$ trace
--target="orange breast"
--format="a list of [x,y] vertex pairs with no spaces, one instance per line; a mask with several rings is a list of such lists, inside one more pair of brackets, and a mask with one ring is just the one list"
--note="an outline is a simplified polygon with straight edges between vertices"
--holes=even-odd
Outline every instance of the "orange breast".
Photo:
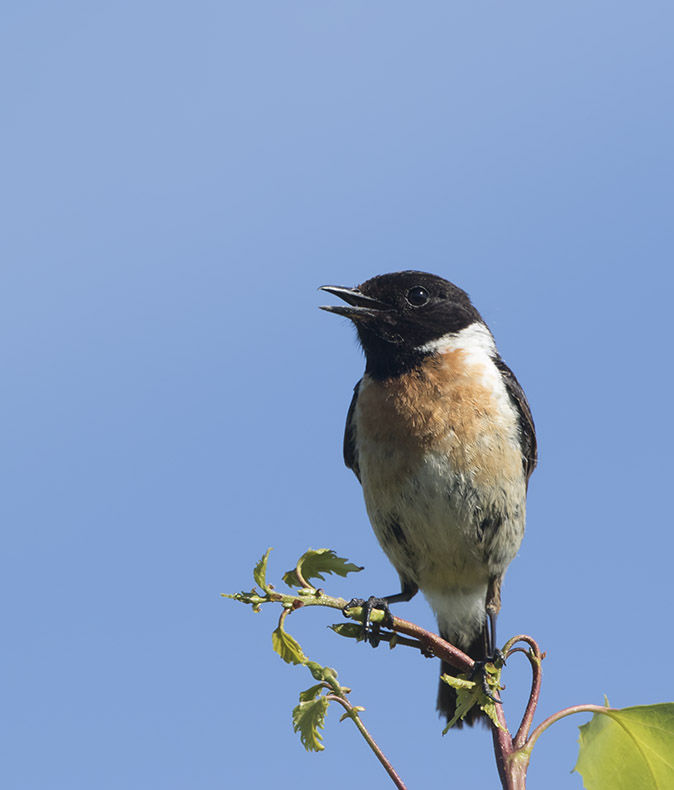
[[415,370],[388,381],[377,381],[366,376],[361,384],[356,415],[359,451],[367,454],[374,450],[379,459],[389,457],[399,474],[404,474],[404,467],[413,468],[421,454],[431,450],[445,456],[454,472],[468,476],[475,484],[492,484],[497,478],[518,479],[522,474],[522,458],[518,450],[517,417],[498,372],[490,359],[478,362],[459,348],[440,354]]

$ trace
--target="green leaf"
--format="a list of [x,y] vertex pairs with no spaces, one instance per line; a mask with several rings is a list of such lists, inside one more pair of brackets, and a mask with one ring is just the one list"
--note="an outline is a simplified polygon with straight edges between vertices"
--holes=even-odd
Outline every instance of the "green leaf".
[[[455,689],[457,694],[457,701],[455,714],[443,730],[443,735],[460,720],[464,719],[467,713],[477,704],[481,709],[499,729],[505,729],[499,721],[496,712],[496,703],[485,694],[482,684],[471,680],[465,675],[454,676],[443,674],[440,679]],[[500,668],[489,663],[484,667],[488,687],[492,693],[500,690]]]
[[472,691],[477,686],[476,682],[468,679],[466,675],[453,676],[448,674],[441,675],[441,680],[458,691],[464,691],[462,690]]
[[297,576],[295,568],[294,570],[290,570],[283,574],[282,581],[289,587],[302,587]]
[[483,695],[484,701],[479,705],[483,711],[490,719],[496,727],[506,732],[506,728],[499,722],[496,709],[496,703]]
[[280,626],[272,632],[272,640],[273,648],[286,663],[291,663],[296,665],[305,663],[307,659],[302,650],[298,642]]
[[337,556],[333,550],[329,549],[310,550],[301,556],[298,561],[296,568],[284,574],[282,578],[285,584],[291,587],[301,586],[297,573],[298,569],[305,582],[310,583],[310,579],[316,579],[325,580],[324,573],[333,573],[343,577],[349,573],[362,571],[363,568],[347,561],[346,559]]
[[[499,722],[496,707],[497,703],[485,694],[481,682],[478,686],[478,703],[483,712],[487,715],[496,727],[506,732],[506,728]],[[502,663],[497,664],[489,662],[483,667],[486,674],[487,686],[493,696],[501,692],[500,679],[502,667]]]
[[253,571],[254,580],[259,587],[265,592],[270,592],[266,582],[266,573],[268,558],[272,548],[270,547],[256,565]]
[[294,732],[299,732],[301,741],[307,751],[323,751],[324,747],[321,742],[323,738],[318,729],[324,729],[324,722],[329,702],[325,696],[319,696],[311,700],[301,702],[292,710]]
[[363,567],[349,562],[344,558],[337,556],[333,550],[327,549],[320,549],[318,550],[310,550],[303,555],[298,564],[302,574],[307,581],[312,578],[324,580],[323,573],[331,573],[336,574],[342,577],[346,577],[349,573],[362,571]]
[[454,717],[448,722],[442,733],[444,735],[460,720],[462,720],[477,702],[477,695],[475,691],[476,683],[467,679],[466,677],[455,677],[447,674],[443,674],[440,679],[456,690],[457,698],[455,713]]
[[351,623],[341,623],[327,626],[332,630],[339,635],[349,638],[355,639],[359,641],[364,641],[363,630],[362,624],[353,622]]
[[306,702],[311,700],[318,696],[323,689],[325,689],[325,685],[323,683],[319,683],[302,692],[300,692],[299,696],[300,702]]
[[671,790],[674,786],[674,702],[647,706],[639,706],[621,709],[607,709],[605,713],[596,713],[589,723],[580,726],[579,755],[575,768],[582,776],[585,790],[637,790]]

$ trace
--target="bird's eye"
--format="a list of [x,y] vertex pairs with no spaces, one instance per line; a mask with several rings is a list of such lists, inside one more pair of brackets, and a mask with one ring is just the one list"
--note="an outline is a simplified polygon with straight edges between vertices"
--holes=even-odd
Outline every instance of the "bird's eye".
[[428,291],[424,288],[420,286],[415,286],[410,288],[407,294],[407,299],[410,304],[414,306],[420,306],[428,302],[430,297]]

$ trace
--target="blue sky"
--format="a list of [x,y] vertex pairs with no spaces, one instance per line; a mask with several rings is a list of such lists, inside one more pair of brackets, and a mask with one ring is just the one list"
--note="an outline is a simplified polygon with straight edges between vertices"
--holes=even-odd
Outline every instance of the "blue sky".
[[[253,613],[218,594],[251,587],[251,566],[271,545],[270,577],[278,578],[307,547],[330,547],[367,569],[326,589],[343,596],[393,593],[398,579],[371,534],[357,481],[341,462],[345,412],[363,364],[350,326],[317,310],[321,283],[352,285],[383,272],[416,267],[442,275],[468,290],[530,398],[539,436],[540,464],[531,481],[527,536],[505,582],[501,637],[528,631],[547,652],[539,718],[570,704],[603,700],[620,707],[672,699],[666,664],[674,646],[667,608],[671,590],[671,316],[674,183],[673,10],[669,2],[466,3],[340,2],[27,2],[2,10],[0,60],[3,125],[0,248],[3,524],[3,786],[18,789],[307,787],[388,787],[388,779],[348,723],[329,711],[323,754],[306,755],[291,727],[290,711],[311,680],[305,669],[285,666],[270,650],[276,612]],[[486,731],[441,735],[434,708],[438,668],[411,652],[355,646],[324,628],[334,617],[314,611],[295,614],[287,624],[313,659],[337,668],[369,727],[411,788],[446,780],[456,786],[493,787],[496,776]],[[581,788],[573,768],[579,720],[561,722],[535,748],[530,775],[531,787]],[[506,712],[514,725],[528,682],[523,660],[513,659],[506,670]],[[420,597],[396,610],[431,628],[431,612]]]

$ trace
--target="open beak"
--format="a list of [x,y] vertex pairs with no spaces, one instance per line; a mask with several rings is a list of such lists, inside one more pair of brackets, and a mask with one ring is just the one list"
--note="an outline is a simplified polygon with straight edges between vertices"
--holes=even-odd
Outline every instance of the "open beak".
[[383,311],[390,310],[390,306],[364,294],[356,288],[349,288],[338,286],[321,286],[319,289],[335,295],[347,302],[347,305],[325,306],[320,306],[320,309],[353,319],[375,317]]

